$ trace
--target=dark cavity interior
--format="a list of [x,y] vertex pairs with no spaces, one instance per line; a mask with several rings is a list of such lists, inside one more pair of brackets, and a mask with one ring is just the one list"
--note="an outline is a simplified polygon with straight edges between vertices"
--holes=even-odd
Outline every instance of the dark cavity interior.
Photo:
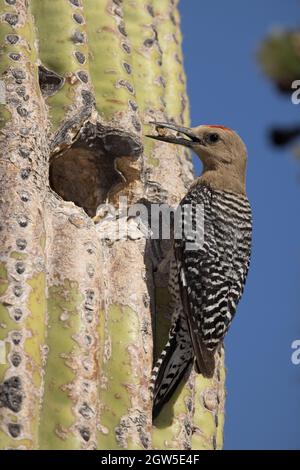
[[43,96],[47,97],[52,95],[56,93],[63,85],[65,81],[65,79],[53,71],[52,71],[41,65],[38,69],[39,73],[39,83],[41,91]]

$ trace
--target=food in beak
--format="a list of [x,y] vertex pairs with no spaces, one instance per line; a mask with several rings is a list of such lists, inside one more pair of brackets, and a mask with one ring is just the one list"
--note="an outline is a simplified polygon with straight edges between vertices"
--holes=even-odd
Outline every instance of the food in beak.
[[[192,147],[201,141],[193,134],[191,130],[185,127],[175,125],[167,123],[155,122],[149,122],[154,125],[158,135],[145,135],[147,137],[165,142],[181,145],[188,147]],[[176,134],[168,132],[169,130],[177,132]],[[187,139],[182,137],[182,134],[189,138]]]

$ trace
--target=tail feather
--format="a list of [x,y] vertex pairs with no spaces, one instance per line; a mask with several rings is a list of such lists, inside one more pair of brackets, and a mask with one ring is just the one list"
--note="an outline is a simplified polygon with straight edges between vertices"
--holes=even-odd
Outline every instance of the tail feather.
[[153,370],[153,374],[151,382],[151,387],[153,391],[153,418],[155,418],[159,413],[163,405],[168,401],[187,370],[194,360],[194,356],[190,342],[184,342],[178,338],[179,320],[177,324],[170,334],[168,343],[157,362]]

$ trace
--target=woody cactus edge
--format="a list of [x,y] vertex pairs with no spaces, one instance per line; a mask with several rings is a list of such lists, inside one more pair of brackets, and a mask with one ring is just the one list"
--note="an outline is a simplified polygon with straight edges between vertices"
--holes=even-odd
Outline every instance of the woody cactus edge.
[[168,121],[189,125],[185,77],[182,63],[181,38],[177,0],[0,0],[0,94],[0,449],[216,449],[222,446],[224,406],[224,379],[223,352],[218,358],[218,365],[213,379],[205,379],[193,372],[153,424],[151,416],[152,405],[149,389],[152,365],[166,339],[170,319],[167,268],[159,269],[165,250],[164,242],[152,243],[140,227],[137,217],[120,216],[126,226],[130,225],[129,236],[115,237],[114,220],[96,214],[98,205],[108,202],[117,208],[121,196],[131,208],[135,203],[163,203],[175,208],[193,179],[191,157],[184,149],[143,138],[150,129],[149,121]]

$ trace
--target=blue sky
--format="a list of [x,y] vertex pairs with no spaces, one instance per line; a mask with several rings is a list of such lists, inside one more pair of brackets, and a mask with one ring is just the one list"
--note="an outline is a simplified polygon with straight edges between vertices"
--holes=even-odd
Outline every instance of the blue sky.
[[[238,312],[226,339],[227,389],[225,449],[300,449],[300,365],[296,366],[291,363],[291,342],[300,338],[300,224],[300,162],[295,160],[290,150],[282,151],[270,146],[267,136],[267,129],[273,124],[287,124],[299,121],[300,106],[293,105],[287,97],[279,95],[259,69],[255,55],[261,39],[275,27],[291,27],[299,25],[300,5],[297,0],[253,0],[249,2],[237,0],[209,0],[181,0],[180,6],[184,39],[183,46],[191,107],[192,124],[223,124],[238,131],[247,144],[249,156],[247,187],[253,210],[254,222],[254,234],[252,262],[244,297],[239,305]],[[196,162],[196,172],[200,172],[200,164]]]

